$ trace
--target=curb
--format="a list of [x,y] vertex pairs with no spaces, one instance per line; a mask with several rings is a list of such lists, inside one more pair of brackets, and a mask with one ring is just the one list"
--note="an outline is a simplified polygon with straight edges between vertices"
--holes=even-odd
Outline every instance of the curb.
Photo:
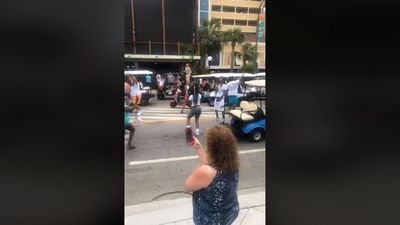
[[[125,224],[128,225],[132,224],[139,225],[155,225],[171,223],[177,221],[190,220],[192,217],[192,198],[178,198],[178,199],[158,201],[128,206],[125,206]],[[260,188],[255,189],[249,189],[238,191],[238,196],[240,208],[241,210],[250,208],[255,207],[261,207],[265,206],[265,190],[259,192]],[[256,191],[258,192],[251,192]]]

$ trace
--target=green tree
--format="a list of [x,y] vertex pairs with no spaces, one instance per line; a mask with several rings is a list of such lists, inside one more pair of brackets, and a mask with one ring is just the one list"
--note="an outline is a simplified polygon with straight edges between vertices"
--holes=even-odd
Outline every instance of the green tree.
[[240,54],[239,52],[239,57],[242,59],[243,63],[243,67],[245,67],[247,63],[248,62],[252,62],[255,58],[255,47],[253,46],[249,43],[245,43],[242,47]]
[[218,21],[214,20],[208,21],[207,20],[203,22],[198,31],[199,37],[200,50],[201,60],[200,66],[202,71],[206,70],[205,65],[206,65],[206,61],[208,56],[213,55],[217,53],[222,49],[223,39],[223,33],[220,31],[221,27],[221,23]]
[[251,62],[245,65],[243,65],[242,70],[242,72],[251,73],[254,71],[255,67],[255,65]]
[[232,48],[231,53],[231,72],[233,72],[235,56],[234,58],[234,50],[237,43],[241,44],[244,40],[244,33],[242,33],[240,28],[234,28],[233,30],[231,29],[227,30],[229,31],[224,32],[224,39],[223,37],[224,43],[230,42]]

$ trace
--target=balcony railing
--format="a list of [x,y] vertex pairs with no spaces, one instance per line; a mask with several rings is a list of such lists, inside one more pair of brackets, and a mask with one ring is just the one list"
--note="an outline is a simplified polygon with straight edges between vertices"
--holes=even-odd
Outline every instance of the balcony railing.
[[150,40],[146,42],[140,41],[136,41],[133,45],[131,41],[125,41],[125,50],[129,52],[133,52],[135,54],[140,54],[161,55],[200,55],[200,49],[198,44],[191,43],[173,42],[166,42],[164,47],[164,42],[154,42]]

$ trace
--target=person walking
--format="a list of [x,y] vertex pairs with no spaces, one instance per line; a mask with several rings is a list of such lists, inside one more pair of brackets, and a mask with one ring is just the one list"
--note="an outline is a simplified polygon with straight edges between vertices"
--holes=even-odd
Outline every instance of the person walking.
[[139,116],[141,115],[140,106],[139,107],[141,100],[141,94],[140,90],[141,84],[134,75],[130,78],[132,79],[131,84],[131,94],[132,102],[133,106],[136,111],[136,114],[138,117],[137,121],[138,119],[139,121],[141,120]]
[[219,125],[206,130],[206,141],[207,151],[205,151],[197,138],[193,137],[194,140],[192,146],[199,157],[200,164],[191,174],[186,180],[184,184],[185,191],[189,192],[193,192],[192,198],[193,210],[193,221],[195,225],[231,225],[238,216],[240,210],[239,207],[237,192],[239,179],[239,159],[236,140],[230,129],[222,125]]
[[188,115],[187,116],[187,126],[190,126],[190,121],[193,116],[195,116],[195,122],[196,126],[195,135],[199,136],[200,133],[199,128],[199,119],[202,111],[201,106],[201,95],[199,92],[199,83],[197,82],[192,82],[194,83],[192,87],[193,88],[192,93],[189,97],[189,101],[191,101],[191,109]]
[[[225,93],[227,90],[227,86],[224,84],[223,79],[224,78],[219,78],[218,80],[217,78],[216,94],[214,102],[214,108],[216,115],[216,121],[221,123],[225,123],[225,106],[224,108],[225,102]],[[219,120],[219,117],[218,112],[221,112],[222,116],[222,120],[223,121]]]

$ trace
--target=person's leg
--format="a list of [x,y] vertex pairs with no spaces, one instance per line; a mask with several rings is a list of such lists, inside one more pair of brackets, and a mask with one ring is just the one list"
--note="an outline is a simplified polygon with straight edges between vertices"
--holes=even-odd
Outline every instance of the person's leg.
[[215,110],[216,118],[217,121],[219,119],[218,110]]
[[135,147],[132,143],[134,134],[135,133],[135,129],[133,125],[131,124],[130,124],[126,126],[126,129],[130,131],[128,140],[127,147],[129,150],[134,149],[135,149]]
[[193,109],[191,109],[191,110],[187,116],[187,125],[190,126],[190,120],[193,116],[194,114],[193,113]]

